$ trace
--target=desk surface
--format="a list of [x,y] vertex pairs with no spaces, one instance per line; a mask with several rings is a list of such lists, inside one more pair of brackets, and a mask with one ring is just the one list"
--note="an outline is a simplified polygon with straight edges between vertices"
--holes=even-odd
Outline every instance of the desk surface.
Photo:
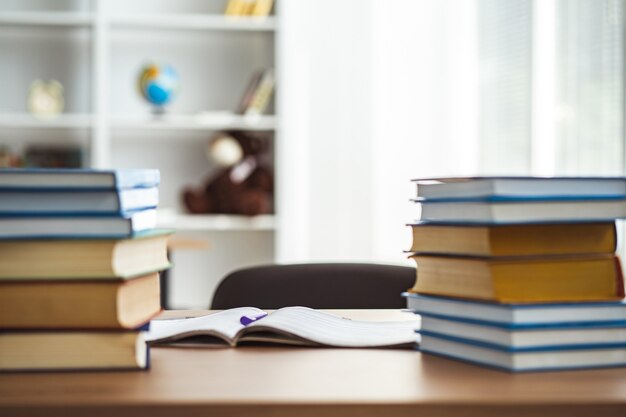
[[[148,372],[0,374],[0,416],[21,415],[62,416],[221,416],[269,417],[294,416],[411,416],[415,417],[472,416],[594,416],[626,416],[626,368],[567,372],[510,374],[406,350],[327,349],[274,347],[243,347],[234,349],[152,348],[152,369]],[[410,317],[405,312],[379,311],[340,311],[343,316],[366,319],[391,320]],[[166,316],[199,314],[184,312],[168,312]]]

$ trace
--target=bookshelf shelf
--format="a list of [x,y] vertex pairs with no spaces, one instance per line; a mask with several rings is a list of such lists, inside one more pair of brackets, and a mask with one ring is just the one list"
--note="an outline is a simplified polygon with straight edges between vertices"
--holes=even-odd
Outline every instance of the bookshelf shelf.
[[86,128],[91,128],[93,124],[93,117],[89,114],[61,114],[52,118],[47,119],[43,119],[27,113],[2,113],[0,116],[0,128],[33,128],[38,129],[59,128],[63,129]]
[[141,14],[112,16],[109,20],[113,28],[140,29],[168,29],[201,30],[242,31],[275,31],[277,27],[275,17],[229,17],[221,15],[199,14],[186,14],[178,13],[176,14]]
[[275,215],[263,215],[251,217],[236,215],[197,215],[177,213],[172,210],[159,210],[158,219],[158,226],[164,228],[173,229],[177,231],[273,231],[275,228]]
[[94,18],[93,14],[84,12],[48,12],[44,11],[40,12],[11,12],[5,11],[0,13],[0,24],[4,25],[25,26],[91,26],[94,22]]
[[150,115],[126,116],[120,115],[111,117],[111,127],[116,129],[165,130],[200,131],[223,130],[244,130],[261,131],[274,130],[276,125],[276,117],[265,115],[257,117],[244,116],[231,113],[221,113],[217,112],[197,115],[185,115],[181,114],[175,115],[154,116]]

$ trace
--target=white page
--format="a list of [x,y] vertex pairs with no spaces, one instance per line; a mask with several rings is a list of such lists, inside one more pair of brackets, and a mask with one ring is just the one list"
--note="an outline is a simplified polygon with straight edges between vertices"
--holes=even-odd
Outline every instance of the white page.
[[238,331],[244,327],[240,322],[241,316],[257,316],[265,312],[252,306],[232,309],[201,317],[169,320],[151,320],[150,327],[147,338],[148,342],[174,341],[187,337],[201,335],[213,335],[220,336],[230,341],[234,338]]
[[[419,329],[420,321],[415,319],[399,322],[369,322],[352,320],[304,307],[288,307],[277,311],[247,326],[246,334],[253,336],[252,329],[262,331],[276,329],[295,335],[301,338],[325,345],[340,347],[377,347],[413,344],[418,342],[419,336],[415,331]],[[413,318],[408,313],[406,318]]]

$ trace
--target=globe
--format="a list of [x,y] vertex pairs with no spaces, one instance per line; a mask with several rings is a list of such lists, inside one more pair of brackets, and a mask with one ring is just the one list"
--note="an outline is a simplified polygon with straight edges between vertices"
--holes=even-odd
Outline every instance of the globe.
[[139,82],[139,89],[143,97],[150,103],[160,108],[169,103],[172,99],[178,89],[179,81],[178,75],[172,66],[168,65],[161,65],[151,64],[144,67],[140,73]]

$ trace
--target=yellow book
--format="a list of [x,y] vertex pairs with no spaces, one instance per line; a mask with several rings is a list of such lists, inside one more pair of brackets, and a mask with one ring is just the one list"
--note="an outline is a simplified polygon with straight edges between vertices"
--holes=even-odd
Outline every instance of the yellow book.
[[171,265],[167,258],[167,241],[171,232],[166,230],[155,230],[138,237],[120,240],[108,239],[80,240],[20,240],[0,241],[0,280],[55,280],[128,278],[167,268]]
[[607,254],[615,252],[617,241],[614,221],[601,223],[496,225],[448,225],[424,223],[411,225],[413,240],[410,252],[438,254],[482,256],[546,256],[550,255]]
[[144,276],[125,281],[0,281],[0,328],[7,329],[133,329],[144,324],[161,310],[160,301],[160,285],[158,272]]
[[145,369],[149,366],[148,349],[145,340],[145,332],[139,331],[112,332],[106,331],[36,331],[30,332],[21,331],[17,332],[0,332],[0,371],[33,371],[56,370],[122,370]]
[[416,255],[411,258],[417,262],[417,280],[411,291],[423,294],[488,300],[505,303],[521,303],[599,301],[620,299],[624,297],[624,285],[618,257],[612,255],[594,255],[565,258],[480,258]]
[[255,16],[262,17],[268,16],[271,12],[273,6],[274,0],[255,0],[251,14],[251,15]]

